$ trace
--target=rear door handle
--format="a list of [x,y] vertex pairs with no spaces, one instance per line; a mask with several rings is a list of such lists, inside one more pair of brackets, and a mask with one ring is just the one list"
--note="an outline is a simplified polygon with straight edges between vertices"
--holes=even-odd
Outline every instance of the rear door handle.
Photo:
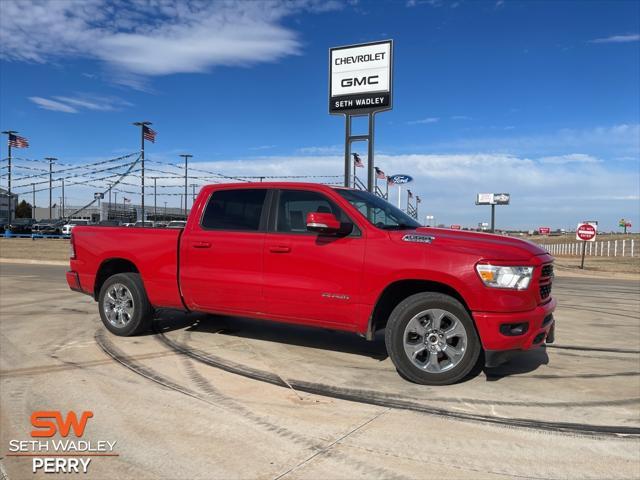
[[269,251],[273,253],[288,253],[291,251],[291,247],[283,245],[274,245],[276,246],[271,246],[269,247]]
[[198,241],[193,243],[193,248],[209,248],[211,247],[211,243],[209,242]]

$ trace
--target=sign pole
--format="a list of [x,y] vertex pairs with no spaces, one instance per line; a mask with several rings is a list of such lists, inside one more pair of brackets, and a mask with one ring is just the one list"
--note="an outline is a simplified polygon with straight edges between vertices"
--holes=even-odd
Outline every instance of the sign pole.
[[351,184],[350,177],[350,167],[351,147],[350,142],[351,132],[351,121],[352,119],[350,114],[345,114],[345,144],[344,153],[345,157],[344,174],[344,186],[348,188]]
[[402,188],[399,184],[398,186],[398,200],[397,205],[400,210],[401,207],[401,192]]
[[493,202],[491,205],[491,233],[495,233],[495,205]]
[[584,269],[584,264],[586,248],[587,241],[583,241],[582,252],[581,264],[580,268],[583,269]]
[[368,175],[367,188],[369,192],[374,193],[374,176],[375,178],[374,169],[374,142],[375,112],[370,112],[368,116],[369,123],[368,134]]

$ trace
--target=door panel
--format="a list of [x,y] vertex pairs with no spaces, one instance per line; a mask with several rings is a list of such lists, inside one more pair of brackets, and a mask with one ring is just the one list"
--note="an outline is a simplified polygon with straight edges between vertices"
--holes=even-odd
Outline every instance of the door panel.
[[262,290],[263,278],[263,259],[265,235],[263,225],[266,220],[263,214],[263,204],[267,196],[265,189],[237,189],[215,191],[209,200],[200,225],[195,225],[183,235],[182,240],[180,264],[180,275],[182,291],[186,302],[190,309],[202,311],[221,312],[258,313],[264,311]]
[[326,236],[306,231],[306,214],[311,211],[332,212],[342,221],[349,221],[335,204],[318,192],[305,192],[301,196],[292,191],[282,190],[272,228],[277,231],[266,233],[264,255],[264,286],[263,290],[267,311],[271,315],[324,326],[355,324],[357,306],[360,301],[360,289],[365,249],[365,240],[358,231],[358,236]]

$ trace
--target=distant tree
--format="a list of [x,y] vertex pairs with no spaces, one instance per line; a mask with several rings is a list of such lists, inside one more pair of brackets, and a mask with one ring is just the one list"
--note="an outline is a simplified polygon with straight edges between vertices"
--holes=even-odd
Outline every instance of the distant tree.
[[16,209],[16,213],[15,214],[16,218],[31,218],[32,216],[32,208],[31,204],[30,204],[24,200],[23,200],[17,205]]

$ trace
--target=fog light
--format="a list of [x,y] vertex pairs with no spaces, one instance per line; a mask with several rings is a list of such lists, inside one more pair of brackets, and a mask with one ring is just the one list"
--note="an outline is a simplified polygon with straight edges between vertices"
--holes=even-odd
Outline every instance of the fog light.
[[517,336],[522,335],[527,332],[528,328],[528,322],[523,322],[521,323],[516,323],[504,324],[500,325],[500,333],[506,336]]

